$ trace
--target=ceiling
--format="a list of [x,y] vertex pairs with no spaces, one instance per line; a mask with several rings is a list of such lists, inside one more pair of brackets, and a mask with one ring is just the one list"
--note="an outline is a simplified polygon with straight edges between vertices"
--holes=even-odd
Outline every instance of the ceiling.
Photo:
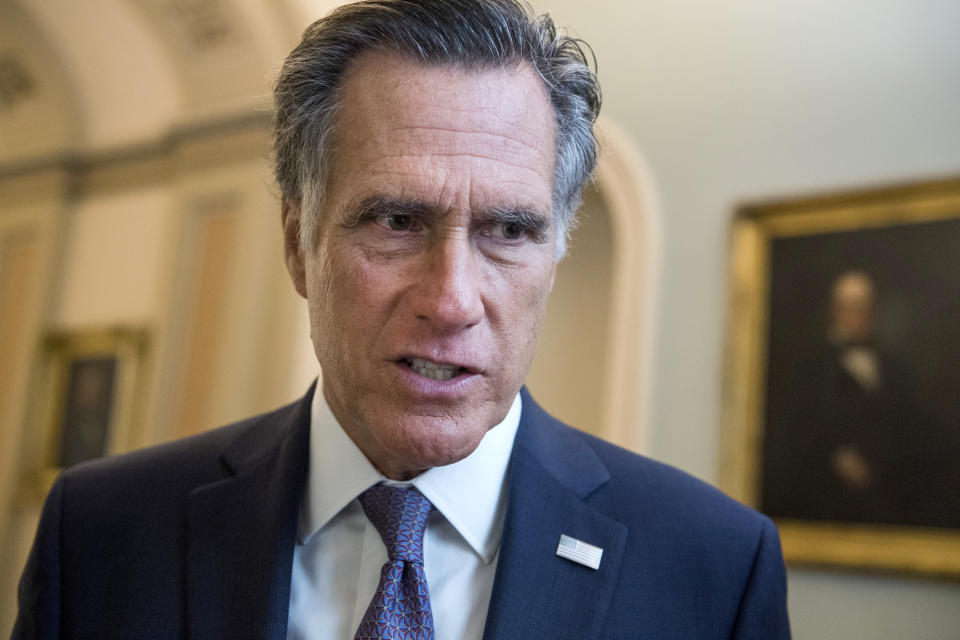
[[29,164],[69,154],[106,152],[161,140],[179,130],[208,123],[262,115],[270,110],[270,85],[277,68],[306,25],[338,3],[333,0],[65,0],[0,0],[0,166]]

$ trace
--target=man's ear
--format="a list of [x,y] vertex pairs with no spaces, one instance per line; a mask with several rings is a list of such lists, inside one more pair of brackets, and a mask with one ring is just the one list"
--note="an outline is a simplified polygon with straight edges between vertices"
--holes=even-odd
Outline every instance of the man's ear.
[[301,212],[299,203],[283,198],[282,203],[282,221],[284,240],[285,263],[296,290],[303,298],[307,298],[305,267],[303,251],[300,241],[300,218]]

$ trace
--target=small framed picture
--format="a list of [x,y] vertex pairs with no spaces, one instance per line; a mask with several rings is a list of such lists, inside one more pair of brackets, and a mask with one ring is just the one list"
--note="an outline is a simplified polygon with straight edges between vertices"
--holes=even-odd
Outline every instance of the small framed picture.
[[960,183],[960,179],[745,206],[738,211],[733,226],[731,260],[732,288],[725,383],[723,483],[728,491],[777,520],[788,562],[960,575]]
[[111,454],[128,450],[135,445],[143,395],[145,359],[147,351],[147,336],[145,330],[122,328],[77,332],[59,332],[48,335],[43,341],[34,407],[43,427],[33,449],[33,480],[43,490],[61,469]]

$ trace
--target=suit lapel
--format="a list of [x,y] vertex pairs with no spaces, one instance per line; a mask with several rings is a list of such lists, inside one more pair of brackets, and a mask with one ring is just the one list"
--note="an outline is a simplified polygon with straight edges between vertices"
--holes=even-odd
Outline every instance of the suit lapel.
[[228,474],[224,479],[197,488],[189,495],[187,556],[188,622],[189,637],[201,639],[271,638],[281,640],[286,636],[292,560],[300,504],[306,475],[309,446],[309,410],[312,394],[308,392],[304,399],[245,431],[220,454]]
[[[484,637],[488,640],[524,637],[574,638],[581,640],[597,638],[601,632],[616,582],[627,535],[624,525],[595,510],[584,501],[590,494],[608,481],[609,475],[604,466],[578,434],[559,425],[536,405],[530,395],[523,390],[523,413],[510,463],[508,504],[496,575]],[[599,570],[591,569],[555,555],[561,534],[604,548]]]

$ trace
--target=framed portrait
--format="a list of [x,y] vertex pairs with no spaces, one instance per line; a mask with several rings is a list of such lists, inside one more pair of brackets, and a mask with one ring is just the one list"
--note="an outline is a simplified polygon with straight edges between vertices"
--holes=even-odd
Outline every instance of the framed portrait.
[[147,350],[147,333],[142,329],[115,328],[80,332],[59,332],[48,335],[42,344],[37,382],[34,391],[34,414],[42,426],[32,444],[32,465],[26,479],[30,485],[42,492],[46,491],[56,474],[64,468],[111,454],[129,450],[136,441],[143,395],[145,361]]
[[733,221],[730,272],[732,285],[724,384],[724,441],[722,483],[727,491],[776,520],[788,563],[830,565],[960,576],[960,178],[926,183],[742,206]]

